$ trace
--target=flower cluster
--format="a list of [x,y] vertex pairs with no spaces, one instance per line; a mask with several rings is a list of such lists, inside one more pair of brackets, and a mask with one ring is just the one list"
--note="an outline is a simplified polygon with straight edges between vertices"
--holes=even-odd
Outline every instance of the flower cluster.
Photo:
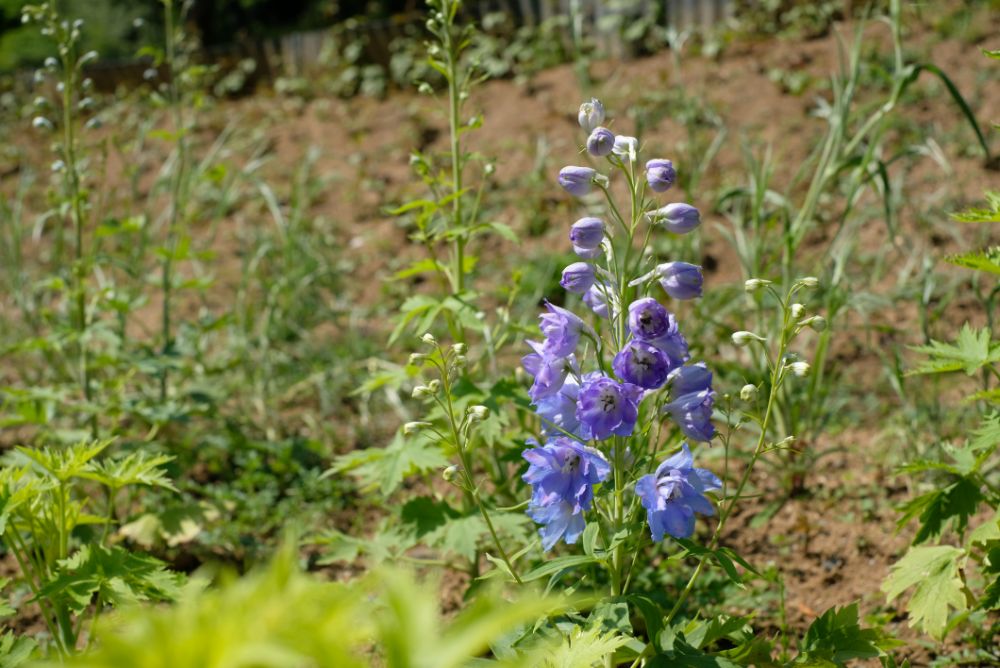
[[[658,206],[645,195],[670,191],[678,176],[670,159],[647,160],[640,178],[638,141],[634,137],[617,136],[605,126],[605,107],[596,99],[582,105],[577,119],[587,134],[586,151],[625,176],[633,202],[633,219],[622,219],[610,193],[611,176],[586,166],[568,166],[559,171],[558,182],[569,194],[582,198],[599,189],[612,204],[608,221],[592,216],[580,218],[570,227],[569,240],[578,259],[564,268],[559,284],[569,293],[577,295],[597,318],[592,325],[568,309],[547,302],[540,318],[541,341],[528,341],[532,351],[521,360],[525,369],[534,379],[528,393],[548,441],[523,453],[530,465],[524,479],[534,489],[528,514],[539,524],[544,549],[549,549],[561,538],[573,544],[585,527],[584,513],[590,510],[595,487],[619,467],[614,480],[619,488],[634,479],[654,539],[689,536],[693,532],[694,513],[713,514],[712,504],[703,493],[719,488],[718,480],[709,472],[694,468],[688,444],[648,475],[638,476],[653,468],[653,457],[635,458],[631,452],[655,453],[659,445],[647,442],[652,431],[644,427],[659,419],[669,419],[689,441],[709,442],[715,433],[711,420],[715,394],[712,388],[712,373],[704,363],[691,364],[688,344],[673,313],[649,293],[658,284],[670,299],[691,300],[702,295],[703,277],[699,266],[683,262],[668,262],[649,267],[645,244],[636,254],[633,241],[660,231],[686,235],[701,225],[698,209],[681,201]],[[628,457],[614,457],[617,447],[624,447]],[[636,236],[639,226],[653,226]],[[645,470],[632,471],[636,463]]]

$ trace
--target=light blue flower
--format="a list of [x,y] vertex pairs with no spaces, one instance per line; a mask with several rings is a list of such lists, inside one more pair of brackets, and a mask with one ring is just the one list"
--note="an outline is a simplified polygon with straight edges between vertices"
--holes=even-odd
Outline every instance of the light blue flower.
[[714,508],[710,500],[705,496],[705,492],[720,489],[722,485],[720,480],[708,470],[693,467],[693,459],[687,443],[683,443],[681,451],[661,463],[654,474],[645,475],[636,482],[636,492],[647,512],[647,519],[653,540],[658,542],[663,540],[665,534],[678,538],[687,538],[694,532],[695,512],[708,516],[714,515]]

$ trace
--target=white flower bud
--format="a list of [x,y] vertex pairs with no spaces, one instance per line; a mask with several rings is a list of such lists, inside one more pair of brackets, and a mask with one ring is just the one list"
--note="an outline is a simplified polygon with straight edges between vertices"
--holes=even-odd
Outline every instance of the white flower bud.
[[757,290],[762,287],[772,284],[772,281],[765,279],[752,278],[745,281],[744,287],[746,292],[751,293]]
[[409,436],[418,432],[427,427],[432,426],[430,422],[416,421],[404,423],[403,430],[404,435]]
[[411,396],[415,399],[421,398],[426,396],[430,396],[433,394],[428,386],[424,385],[420,385],[413,388]]
[[740,397],[743,401],[747,402],[751,402],[756,398],[758,391],[757,387],[752,384],[745,384],[741,389],[740,393]]
[[53,125],[51,121],[47,118],[42,116],[35,116],[32,121],[32,126],[37,129],[44,129],[49,130],[53,129]]
[[470,421],[474,421],[476,422],[481,421],[489,415],[489,410],[487,407],[480,405],[473,405],[466,410]]
[[463,367],[467,364],[467,360],[466,356],[462,355],[457,355],[454,359],[454,365],[457,367]]
[[453,352],[457,355],[465,355],[467,351],[467,346],[463,343],[455,343],[452,347]]
[[419,353],[413,353],[409,356],[408,365],[415,366],[422,362],[426,357],[426,355]]
[[734,344],[738,347],[743,347],[754,341],[762,342],[766,339],[752,332],[742,330],[733,333],[731,338]]
[[819,282],[818,278],[812,276],[804,277],[797,282],[805,287],[814,288],[818,286]]
[[792,318],[797,320],[803,316],[806,310],[804,305],[800,303],[796,303],[791,306],[790,311]]
[[435,337],[430,333],[428,332],[421,337],[421,341],[428,345],[435,345],[436,341]]
[[786,368],[790,370],[798,377],[805,377],[810,372],[810,365],[805,362],[799,361],[787,365]]
[[442,474],[442,478],[447,482],[452,481],[458,472],[458,465],[451,465],[443,470]]
[[435,379],[430,381],[427,386],[431,393],[436,394],[440,387],[440,380]]

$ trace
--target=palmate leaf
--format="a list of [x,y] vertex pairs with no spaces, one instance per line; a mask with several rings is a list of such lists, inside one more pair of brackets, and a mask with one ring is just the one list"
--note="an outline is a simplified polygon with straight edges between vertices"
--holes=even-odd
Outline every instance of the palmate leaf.
[[117,490],[132,485],[138,485],[160,487],[177,491],[161,467],[174,459],[171,455],[152,455],[142,452],[133,452],[123,457],[111,458],[93,463],[89,469],[80,473],[81,477],[92,479]]
[[971,376],[984,366],[1000,362],[1000,343],[992,341],[989,329],[974,330],[966,323],[962,328],[954,345],[932,340],[929,346],[913,346],[913,350],[928,355],[931,359],[923,362],[907,375],[940,373],[964,371]]
[[588,668],[602,663],[604,658],[629,642],[629,638],[619,634],[602,632],[600,627],[586,629],[576,626],[556,644],[544,645],[521,655],[515,660],[505,665],[518,666],[535,666],[541,668]]
[[914,539],[914,544],[918,544],[932,537],[940,535],[946,523],[952,520],[956,531],[963,532],[967,526],[969,519],[978,512],[979,504],[983,497],[978,484],[969,478],[960,477],[956,482],[940,489],[936,489],[915,498],[904,504],[902,510],[903,514],[898,523],[901,528],[919,515],[920,527]]
[[23,636],[18,637],[8,630],[0,638],[0,668],[15,668],[18,666],[24,665],[31,656],[37,645],[36,641],[29,637]]
[[337,458],[332,468],[324,474],[325,476],[348,472],[357,477],[365,490],[378,490],[385,498],[392,494],[408,476],[448,466],[448,461],[438,444],[433,443],[426,438],[408,439],[399,430],[390,445],[385,448],[370,448],[351,452]]
[[992,192],[986,192],[987,206],[983,208],[973,208],[957,213],[950,214],[952,218],[959,222],[979,223],[986,222],[1000,222],[1000,193]]
[[984,417],[979,427],[972,432],[972,437],[968,446],[970,450],[977,453],[991,451],[995,450],[1000,444],[1000,412],[994,412]]
[[877,629],[862,629],[859,622],[859,615],[857,602],[841,608],[831,608],[813,622],[808,629],[802,642],[801,652],[792,665],[799,666],[844,666],[849,661],[860,659],[877,657],[880,653],[879,645],[885,640],[883,636]]
[[1000,246],[995,246],[979,251],[969,252],[947,256],[945,260],[950,263],[960,267],[993,274],[1000,275]]
[[117,546],[108,548],[97,545],[85,545],[76,554],[60,562],[56,576],[41,588],[38,596],[48,599],[63,600],[75,613],[81,613],[87,608],[96,593],[105,604],[119,605],[141,601],[172,601],[180,594],[181,576],[166,570],[164,563],[150,556],[133,553]]
[[951,546],[950,545],[911,547],[903,558],[893,566],[881,589],[890,603],[906,590],[915,587],[914,592],[906,608],[910,616],[910,625],[941,639],[946,633],[950,608],[960,612],[967,609],[967,602],[964,590],[965,584],[960,573],[960,562],[964,559],[965,551]]

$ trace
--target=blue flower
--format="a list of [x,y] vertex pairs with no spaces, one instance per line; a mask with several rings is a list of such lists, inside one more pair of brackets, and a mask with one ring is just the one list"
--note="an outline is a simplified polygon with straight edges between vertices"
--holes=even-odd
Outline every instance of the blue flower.
[[703,361],[695,364],[680,367],[672,371],[668,379],[673,395],[678,396],[711,389],[712,383],[712,373]]
[[687,443],[683,443],[681,451],[660,464],[655,473],[643,476],[636,482],[636,492],[647,512],[647,518],[653,540],[658,542],[663,540],[665,534],[678,538],[688,538],[694,530],[695,513],[711,516],[715,514],[713,505],[704,494],[709,491],[720,489],[722,485],[720,480],[708,470],[693,467],[693,459]]
[[708,442],[715,436],[715,428],[711,421],[715,393],[710,388],[677,396],[672,387],[671,398],[673,400],[663,406],[662,412],[670,415],[678,426],[683,434],[692,440]]
[[648,214],[650,221],[655,224],[661,224],[674,234],[685,234],[692,231],[700,225],[700,212],[694,207],[685,203],[671,203]]
[[585,293],[595,283],[595,273],[593,267],[589,264],[585,262],[574,262],[563,269],[560,285],[569,292],[580,294]]
[[671,360],[662,350],[642,341],[632,340],[615,356],[612,366],[617,376],[626,382],[634,384],[645,389],[657,389],[665,383],[673,367]]
[[579,385],[573,376],[568,376],[561,388],[555,393],[541,398],[534,402],[536,413],[542,418],[542,432],[557,434],[561,431],[577,434],[579,422],[576,416],[576,404],[579,393]]
[[669,333],[672,327],[676,330],[676,324],[667,309],[654,299],[649,297],[636,300],[629,305],[628,322],[629,328],[633,336],[637,339],[645,341],[655,340]]
[[595,217],[586,217],[578,220],[571,226],[569,237],[575,252],[582,257],[592,258],[598,255],[605,232],[604,222],[600,219]]
[[524,450],[523,455],[530,465],[522,479],[533,488],[528,514],[537,522],[545,525],[540,531],[544,549],[549,550],[562,537],[570,544],[574,543],[582,532],[585,525],[582,514],[590,509],[593,498],[593,486],[607,478],[610,472],[610,465],[600,452],[566,437],[555,437],[543,446]]
[[615,144],[615,136],[609,129],[602,127],[597,127],[591,133],[587,141],[587,149],[590,154],[599,157],[607,156],[612,150]]
[[646,175],[647,181],[651,189],[656,192],[664,192],[670,189],[673,185],[676,179],[676,172],[671,161],[664,159],[656,159],[646,162]]
[[540,328],[545,337],[543,348],[544,354],[553,357],[566,357],[574,351],[579,341],[581,332],[586,331],[596,339],[596,333],[577,316],[571,312],[546,301],[545,305],[548,312],[540,316]]
[[687,300],[702,296],[703,278],[700,267],[689,263],[681,262],[671,262],[658,265],[656,273],[664,290],[672,297],[679,300]]
[[578,399],[576,415],[580,423],[579,427],[581,438],[604,440],[613,435],[628,436],[633,432],[638,415],[638,404],[642,397],[642,388],[627,382],[621,384],[597,371],[583,377]]
[[597,170],[588,167],[572,166],[568,166],[561,169],[558,176],[558,183],[568,192],[577,197],[581,197],[589,193]]
[[576,360],[572,355],[565,357],[560,357],[548,354],[544,349],[544,344],[528,340],[527,344],[535,351],[521,358],[522,364],[526,371],[534,377],[534,382],[528,393],[534,403],[542,399],[558,393],[563,386],[569,372],[576,368]]

